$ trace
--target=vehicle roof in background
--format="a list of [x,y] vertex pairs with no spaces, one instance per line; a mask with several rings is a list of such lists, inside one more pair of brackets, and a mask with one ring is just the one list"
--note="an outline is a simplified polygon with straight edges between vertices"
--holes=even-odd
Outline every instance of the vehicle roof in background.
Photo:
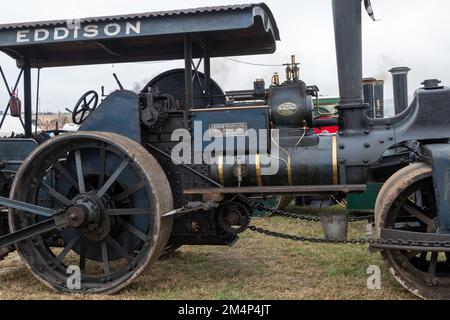
[[0,25],[0,49],[17,61],[18,66],[23,65],[24,57],[29,56],[32,68],[128,62],[182,59],[184,55],[184,35],[191,34],[193,41],[193,57],[202,57],[206,44],[211,57],[263,54],[273,53],[276,49],[276,41],[280,40],[278,28],[272,12],[265,3],[229,6],[209,7],[181,10],[155,12],[104,17],[98,17],[75,20],[61,20]]

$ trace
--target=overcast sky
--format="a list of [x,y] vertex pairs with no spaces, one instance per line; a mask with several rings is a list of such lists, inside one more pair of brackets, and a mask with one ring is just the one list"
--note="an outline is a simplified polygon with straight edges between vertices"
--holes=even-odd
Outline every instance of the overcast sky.
[[[392,87],[387,69],[397,66],[408,66],[412,69],[409,83],[411,95],[425,78],[438,78],[446,85],[450,85],[450,41],[448,37],[450,33],[450,0],[372,0],[378,22],[372,22],[366,14],[363,18],[364,55],[364,76],[373,76],[386,81],[386,99],[392,98]],[[280,64],[288,61],[291,53],[296,53],[301,63],[302,78],[309,84],[318,84],[323,95],[336,96],[338,92],[331,6],[331,0],[266,0],[278,23],[282,39],[275,54],[262,56],[238,57],[244,61],[271,64]],[[180,60],[155,64],[130,64],[44,69],[42,73],[41,104],[41,111],[54,111],[71,108],[84,92],[93,89],[100,91],[100,86],[104,85],[109,92],[117,88],[111,73],[117,73],[126,88],[132,89],[160,73],[184,65]],[[0,13],[0,23],[18,22],[132,13],[240,3],[243,0],[193,0],[189,1],[175,0],[156,1],[142,0],[78,0],[71,5],[69,1],[53,0],[39,1],[21,0],[3,1]],[[268,83],[272,74],[277,71],[283,73],[282,68],[272,67],[257,67],[240,64],[219,58],[212,61],[212,76],[225,90],[251,88],[254,79],[264,77]],[[13,83],[18,71],[13,60],[0,52],[0,63],[6,72],[8,79]],[[7,104],[7,96],[2,84],[0,88],[0,104]]]

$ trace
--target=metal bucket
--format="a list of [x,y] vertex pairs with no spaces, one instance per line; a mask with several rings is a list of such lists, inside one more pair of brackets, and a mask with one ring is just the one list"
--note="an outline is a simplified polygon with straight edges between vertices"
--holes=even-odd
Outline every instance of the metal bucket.
[[320,218],[325,237],[325,239],[330,240],[340,240],[342,241],[347,240],[348,230],[348,217],[347,213],[342,213],[328,212],[326,213],[320,213]]

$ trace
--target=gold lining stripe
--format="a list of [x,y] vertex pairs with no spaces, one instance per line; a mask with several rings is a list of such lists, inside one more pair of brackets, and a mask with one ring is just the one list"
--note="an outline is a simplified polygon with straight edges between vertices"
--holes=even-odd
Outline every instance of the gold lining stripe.
[[263,187],[263,183],[261,173],[261,169],[260,154],[256,154],[255,157],[255,161],[256,175],[257,183],[259,187]]
[[218,167],[219,181],[222,186],[225,186],[224,172],[223,168],[224,169],[223,165],[224,163],[224,159],[223,157],[219,157],[218,162]]
[[289,154],[288,157],[287,166],[288,164],[288,182],[291,187],[293,184],[292,170],[291,161],[291,154]]
[[338,184],[338,162],[337,143],[337,138],[338,137],[334,136],[332,138],[332,158],[333,176],[333,184],[336,185]]

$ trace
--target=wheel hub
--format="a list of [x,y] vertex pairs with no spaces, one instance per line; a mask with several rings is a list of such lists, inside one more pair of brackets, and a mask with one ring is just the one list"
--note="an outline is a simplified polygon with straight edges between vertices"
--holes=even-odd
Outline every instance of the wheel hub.
[[82,226],[85,222],[86,220],[86,212],[82,206],[72,206],[67,209],[65,213],[66,219],[68,223],[68,226],[74,228],[78,228]]
[[221,207],[218,211],[217,215],[220,226],[226,231],[230,233],[237,234],[242,232],[246,230],[250,222],[250,218],[249,213],[246,207],[239,203],[235,202],[236,203],[229,203]]
[[103,201],[94,193],[85,193],[77,196],[72,200],[74,204],[66,210],[65,214],[68,224],[68,226],[79,230],[87,239],[94,241],[102,241],[110,234],[111,228],[111,223],[106,211]]

